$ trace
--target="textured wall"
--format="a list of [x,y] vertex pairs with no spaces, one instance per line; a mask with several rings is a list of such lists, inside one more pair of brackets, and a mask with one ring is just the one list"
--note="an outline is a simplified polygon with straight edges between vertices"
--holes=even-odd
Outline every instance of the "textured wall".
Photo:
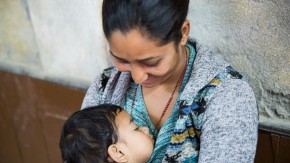
[[189,18],[191,21],[192,36],[196,38],[201,42],[210,46],[223,55],[239,70],[247,74],[255,91],[260,111],[260,121],[268,125],[281,127],[290,129],[290,38],[290,0],[267,0],[263,1],[257,0],[191,0],[191,8]]
[[33,0],[0,0],[0,63],[1,67],[10,70],[28,74],[38,78],[52,80],[69,84],[87,86],[103,68],[107,67],[109,63],[106,53],[106,42],[103,36],[101,25],[100,13],[101,1],[95,0],[86,0],[82,1],[76,0],[41,0],[37,1]]
[[19,0],[12,0],[14,1],[6,0],[0,0],[0,65],[6,65],[12,67],[16,66],[20,68],[20,69],[24,68],[30,71],[35,71],[40,68],[40,61],[35,40],[33,29],[31,23],[29,14],[27,9],[23,3]]
[[[106,42],[102,33],[100,11],[102,0],[96,0],[21,0],[0,0],[0,68],[11,71],[25,74],[42,79],[56,81],[77,86],[87,87],[97,74],[110,63],[106,50]],[[290,0],[191,0],[189,18],[191,22],[191,36],[222,54],[234,67],[247,75],[254,89],[259,106],[261,124],[273,126],[290,130],[290,24]]]

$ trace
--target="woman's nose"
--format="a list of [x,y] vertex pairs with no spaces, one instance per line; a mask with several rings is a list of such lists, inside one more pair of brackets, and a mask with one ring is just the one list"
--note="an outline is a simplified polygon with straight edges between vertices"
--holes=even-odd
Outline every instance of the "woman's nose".
[[136,83],[140,84],[146,80],[148,76],[148,75],[141,66],[136,65],[132,65],[131,68],[131,75],[133,79]]

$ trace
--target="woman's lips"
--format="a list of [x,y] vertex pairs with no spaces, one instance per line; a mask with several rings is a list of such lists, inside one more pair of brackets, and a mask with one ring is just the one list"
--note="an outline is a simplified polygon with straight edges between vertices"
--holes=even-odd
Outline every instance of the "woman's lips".
[[146,80],[140,84],[144,85],[142,84],[147,85],[151,83],[151,81],[147,79],[148,80]]
[[150,77],[146,79],[146,80],[141,83],[142,86],[147,87],[153,87],[159,84],[160,80],[160,78],[155,76],[150,76]]
[[142,81],[141,85],[150,85],[154,83],[154,79],[151,77],[149,78],[147,78],[143,83]]

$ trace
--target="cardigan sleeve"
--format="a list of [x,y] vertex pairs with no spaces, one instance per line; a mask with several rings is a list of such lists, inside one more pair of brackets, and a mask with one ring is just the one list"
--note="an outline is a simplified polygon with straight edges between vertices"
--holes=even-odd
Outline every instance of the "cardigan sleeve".
[[104,91],[100,91],[100,89],[101,75],[99,75],[90,86],[87,91],[82,103],[81,109],[82,109],[100,104],[101,99],[103,92]]
[[199,158],[199,163],[249,163],[254,162],[258,135],[258,111],[253,91],[245,81],[237,79],[230,79],[219,85],[211,95],[207,104],[205,113],[203,119],[203,123],[201,133],[202,133],[201,138]]

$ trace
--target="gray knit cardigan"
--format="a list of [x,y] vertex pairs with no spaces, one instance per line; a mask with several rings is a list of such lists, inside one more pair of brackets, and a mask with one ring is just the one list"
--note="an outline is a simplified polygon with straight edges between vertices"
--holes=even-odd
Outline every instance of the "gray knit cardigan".
[[[258,135],[258,112],[254,94],[248,83],[243,80],[235,79],[229,79],[217,86],[212,94],[211,94],[207,104],[202,123],[200,142],[200,148],[198,160],[199,163],[249,163],[254,162]],[[104,103],[110,103],[122,106],[124,105],[125,95],[131,81],[132,83],[130,73],[119,72],[116,68],[112,67],[109,74],[105,74],[109,77],[108,81],[103,81],[100,74],[88,89],[82,105],[82,109],[88,107]],[[205,46],[199,44],[195,44],[196,56],[193,66],[190,78],[181,95],[181,99],[189,99],[208,83],[220,72],[224,70],[229,64],[218,55]]]

